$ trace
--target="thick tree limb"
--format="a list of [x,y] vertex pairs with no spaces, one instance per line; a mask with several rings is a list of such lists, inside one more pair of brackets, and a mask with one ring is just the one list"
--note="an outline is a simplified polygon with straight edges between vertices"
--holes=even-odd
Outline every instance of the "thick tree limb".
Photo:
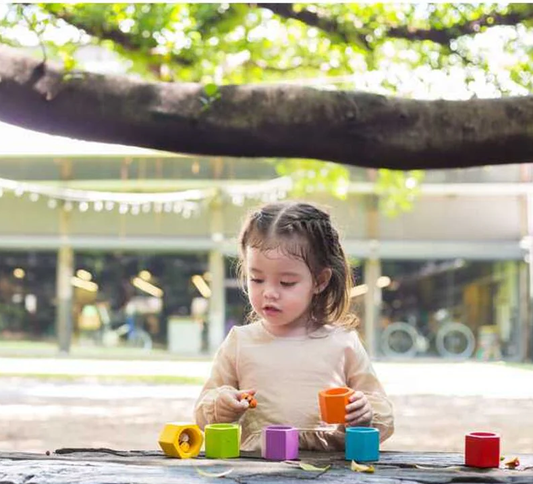
[[89,140],[138,146],[174,152],[224,156],[312,158],[361,166],[399,169],[460,167],[533,161],[533,96],[489,100],[475,99],[467,101],[416,101],[355,92],[322,91],[299,86],[222,86],[219,97],[205,108],[201,101],[204,91],[200,84],[150,83],[127,78],[86,73],[64,78],[62,71],[50,65],[44,65],[12,48],[0,46],[0,120],[43,132]]
[[[466,20],[451,27],[444,28],[424,29],[412,28],[408,26],[390,27],[383,26],[385,30],[384,37],[405,39],[412,41],[428,40],[439,44],[446,45],[452,40],[465,35],[470,35],[478,33],[485,27],[493,27],[499,25],[516,25],[527,20],[533,19],[533,8],[518,12],[514,11],[503,14],[497,13],[483,15],[474,20]],[[329,34],[336,34],[345,42],[362,42],[370,49],[369,45],[365,39],[369,29],[357,29],[340,23],[335,19],[324,17],[308,10],[294,11],[292,4],[262,3],[258,5],[269,10],[284,18],[290,18],[298,20],[307,25],[317,27]]]

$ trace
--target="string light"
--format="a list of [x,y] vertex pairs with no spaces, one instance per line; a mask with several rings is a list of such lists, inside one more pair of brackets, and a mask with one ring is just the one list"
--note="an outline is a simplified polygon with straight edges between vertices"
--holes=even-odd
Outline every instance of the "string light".
[[189,218],[193,215],[198,213],[205,201],[220,195],[230,200],[234,205],[243,206],[247,200],[259,200],[263,202],[275,201],[285,198],[292,187],[292,180],[289,176],[256,183],[236,185],[228,185],[222,188],[195,189],[173,192],[141,193],[125,193],[84,190],[22,182],[8,179],[0,178],[0,196],[7,192],[11,192],[16,196],[20,198],[26,195],[33,203],[45,198],[47,206],[51,209],[62,208],[69,212],[76,208],[81,212],[87,212],[91,208],[96,212],[110,211],[116,209],[123,215],[129,214],[133,215],[146,214],[152,212],[159,213],[163,212],[179,214],[185,218]]

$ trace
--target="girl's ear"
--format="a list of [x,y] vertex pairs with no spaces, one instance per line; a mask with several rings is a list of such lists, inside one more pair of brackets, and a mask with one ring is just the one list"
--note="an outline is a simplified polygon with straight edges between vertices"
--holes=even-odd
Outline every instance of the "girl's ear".
[[332,274],[332,270],[329,268],[324,268],[319,275],[316,280],[315,286],[314,293],[317,294],[321,293],[327,286],[329,283],[331,279]]

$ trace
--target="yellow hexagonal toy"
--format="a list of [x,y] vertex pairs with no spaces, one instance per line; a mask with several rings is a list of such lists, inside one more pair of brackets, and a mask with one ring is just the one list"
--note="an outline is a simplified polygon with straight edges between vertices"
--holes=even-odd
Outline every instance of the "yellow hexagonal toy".
[[172,422],[165,425],[159,437],[158,442],[165,455],[185,459],[198,456],[204,440],[202,432],[198,426],[194,424],[185,424],[176,422]]

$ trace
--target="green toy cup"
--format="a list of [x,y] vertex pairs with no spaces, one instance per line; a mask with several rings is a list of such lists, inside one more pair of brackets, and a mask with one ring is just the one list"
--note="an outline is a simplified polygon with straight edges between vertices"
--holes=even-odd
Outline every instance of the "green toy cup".
[[238,458],[240,455],[240,442],[241,430],[239,424],[219,423],[206,425],[204,430],[205,440],[205,457],[208,458],[220,459],[231,458]]

